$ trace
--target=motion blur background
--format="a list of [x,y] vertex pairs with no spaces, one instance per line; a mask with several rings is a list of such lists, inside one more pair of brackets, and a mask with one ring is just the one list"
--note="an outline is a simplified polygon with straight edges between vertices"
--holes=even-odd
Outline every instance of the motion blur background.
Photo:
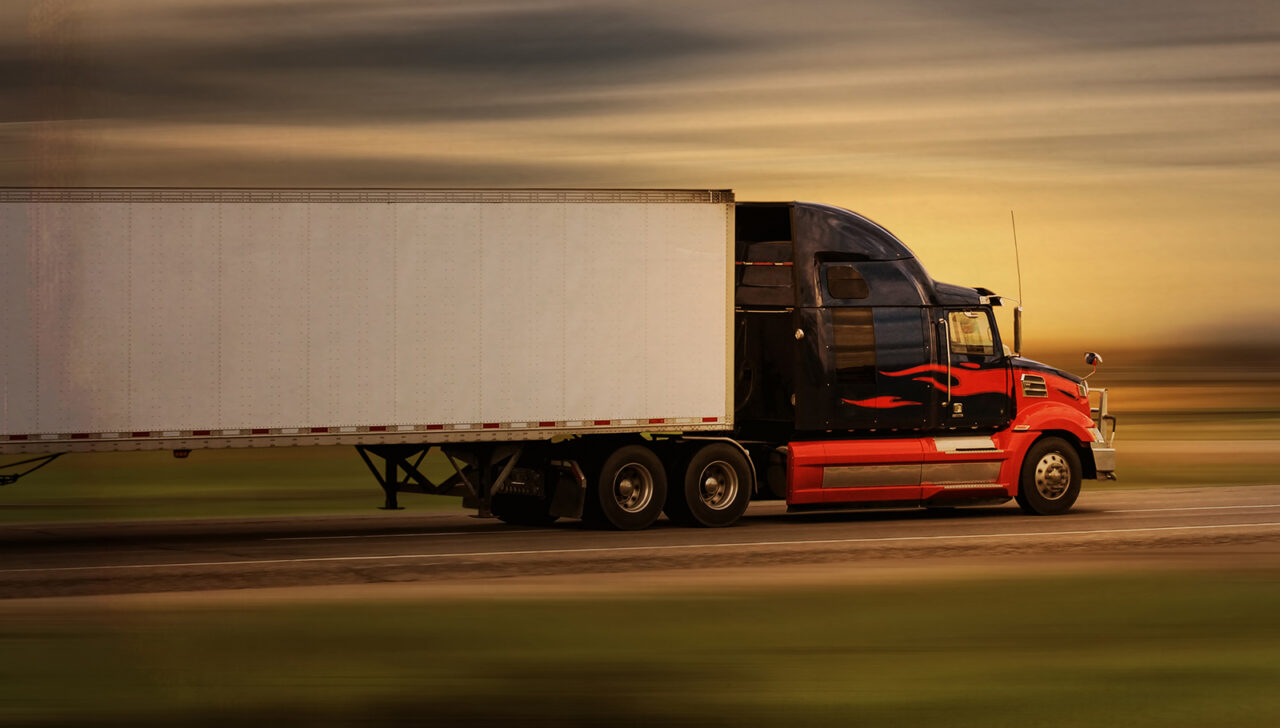
[[[1029,356],[1081,373],[1086,348],[1107,359],[1092,385],[1109,387],[1119,417],[1119,485],[1086,484],[1086,489],[1275,483],[1280,454],[1280,3],[1258,0],[898,0],[496,0],[7,0],[0,5],[0,186],[654,187],[733,188],[739,200],[797,199],[842,205],[875,219],[906,241],[937,279],[1019,296],[1009,211],[1016,211]],[[226,613],[9,609],[0,640],[17,658],[0,668],[11,701],[0,722],[138,721],[169,725],[227,718],[297,717],[348,724],[387,715],[525,720],[535,712],[590,724],[608,711],[666,722],[839,721],[850,703],[870,722],[991,725],[1000,714],[1012,724],[1201,724],[1257,718],[1275,648],[1274,587],[1178,576],[1154,583],[1118,578],[971,586],[934,585],[716,603],[735,617],[667,623],[616,643],[604,624],[585,653],[567,648],[603,614],[702,613],[707,602],[431,607],[460,633],[407,620],[401,607],[359,605],[360,625],[337,609]],[[163,453],[76,455],[0,493],[0,522],[329,513],[372,509],[381,497],[349,448],[275,452],[201,452],[181,463]],[[812,610],[827,620],[730,660],[755,697],[727,714],[721,705],[744,696],[708,671],[724,642],[716,632],[754,629],[748,616]],[[914,638],[847,648],[861,663],[824,651],[844,615]],[[1059,621],[1059,599],[1073,603],[1072,653],[1020,652]],[[1171,638],[1202,634],[1204,650],[1156,675]],[[1020,709],[986,689],[1039,675]],[[954,603],[958,633],[908,604]],[[805,692],[805,676],[836,664],[830,692]],[[926,703],[904,683],[953,685]],[[423,641],[403,666],[387,662],[407,645],[400,633]],[[1212,614],[1235,614],[1239,634],[1219,635]],[[118,660],[132,666],[107,681],[92,666]],[[1012,596],[1014,626],[986,606]],[[499,687],[527,701],[484,708]],[[845,678],[869,691],[830,703]],[[543,653],[522,618],[553,632]],[[66,702],[66,687],[93,684],[88,699]],[[423,671],[426,664],[465,665],[460,676]],[[262,676],[226,677],[261,659]],[[572,702],[555,696],[575,679],[582,688]],[[425,704],[406,697],[435,683]],[[652,644],[684,645],[664,658]],[[645,695],[674,699],[657,709]]]
[[1017,295],[1008,210],[1018,212],[1032,346],[1171,347],[1277,340],[1276,247],[1280,226],[1280,5],[1258,1],[958,0],[744,2],[740,0],[537,0],[454,2],[406,0],[10,0],[0,10],[0,185],[353,186],[558,186],[734,188],[741,200],[800,199],[847,206],[880,221],[910,245],[938,278]]

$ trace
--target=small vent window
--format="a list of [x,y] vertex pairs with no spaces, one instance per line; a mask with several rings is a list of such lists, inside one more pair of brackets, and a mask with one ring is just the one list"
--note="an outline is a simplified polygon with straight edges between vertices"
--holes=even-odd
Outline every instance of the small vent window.
[[826,280],[828,293],[834,298],[841,299],[866,299],[869,295],[869,290],[865,281],[857,271],[850,265],[833,265],[826,268]]
[[1032,375],[1023,375],[1021,379],[1024,397],[1047,397],[1048,392],[1046,383],[1043,377]]

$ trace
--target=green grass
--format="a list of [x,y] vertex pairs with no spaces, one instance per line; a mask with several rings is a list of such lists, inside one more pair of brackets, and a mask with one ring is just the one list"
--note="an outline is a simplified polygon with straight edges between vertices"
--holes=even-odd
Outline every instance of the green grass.
[[328,726],[412,724],[950,726],[1135,726],[1280,725],[1280,582],[1274,573],[1181,571],[966,582],[933,582],[728,595],[600,598],[320,602],[240,606],[221,601],[194,608],[136,608],[117,612],[89,602],[73,607],[0,605],[0,722],[16,725],[289,725]]
[[1113,482],[1095,481],[1085,481],[1084,490],[1137,489],[1151,489],[1184,487],[1214,487],[1280,484],[1280,464],[1256,462],[1233,462],[1216,459],[1194,463],[1168,462],[1160,458],[1127,453],[1118,465],[1119,480]]
[[1119,482],[1101,487],[1142,488],[1218,485],[1280,484],[1280,419],[1273,415],[1189,413],[1179,412],[1157,417],[1153,415],[1123,419],[1116,442]]
[[[353,447],[307,447],[193,451],[187,459],[177,460],[169,452],[71,453],[9,486],[0,488],[0,522],[95,521],[175,518],[248,517],[315,514],[372,513],[383,504],[383,493]],[[458,499],[404,493],[401,503],[417,510],[461,507]]]

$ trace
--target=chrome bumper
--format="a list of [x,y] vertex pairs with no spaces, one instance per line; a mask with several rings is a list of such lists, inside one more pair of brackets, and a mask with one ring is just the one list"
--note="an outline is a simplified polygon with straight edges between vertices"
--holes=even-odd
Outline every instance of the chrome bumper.
[[1099,405],[1091,409],[1096,429],[1095,441],[1091,443],[1091,448],[1098,480],[1115,480],[1116,458],[1115,450],[1113,446],[1116,430],[1116,418],[1108,412],[1108,391],[1103,388],[1089,391],[1092,395],[1095,391],[1099,396]]
[[1103,480],[1115,479],[1114,472],[1116,468],[1116,452],[1114,448],[1102,443],[1091,443],[1091,447],[1098,479]]

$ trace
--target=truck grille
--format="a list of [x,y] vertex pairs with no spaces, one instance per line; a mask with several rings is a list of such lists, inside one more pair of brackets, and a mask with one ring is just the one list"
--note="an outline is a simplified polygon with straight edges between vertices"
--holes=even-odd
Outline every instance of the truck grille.
[[1032,375],[1022,375],[1021,379],[1022,383],[1023,395],[1027,397],[1047,397],[1048,391],[1046,383],[1043,377]]

